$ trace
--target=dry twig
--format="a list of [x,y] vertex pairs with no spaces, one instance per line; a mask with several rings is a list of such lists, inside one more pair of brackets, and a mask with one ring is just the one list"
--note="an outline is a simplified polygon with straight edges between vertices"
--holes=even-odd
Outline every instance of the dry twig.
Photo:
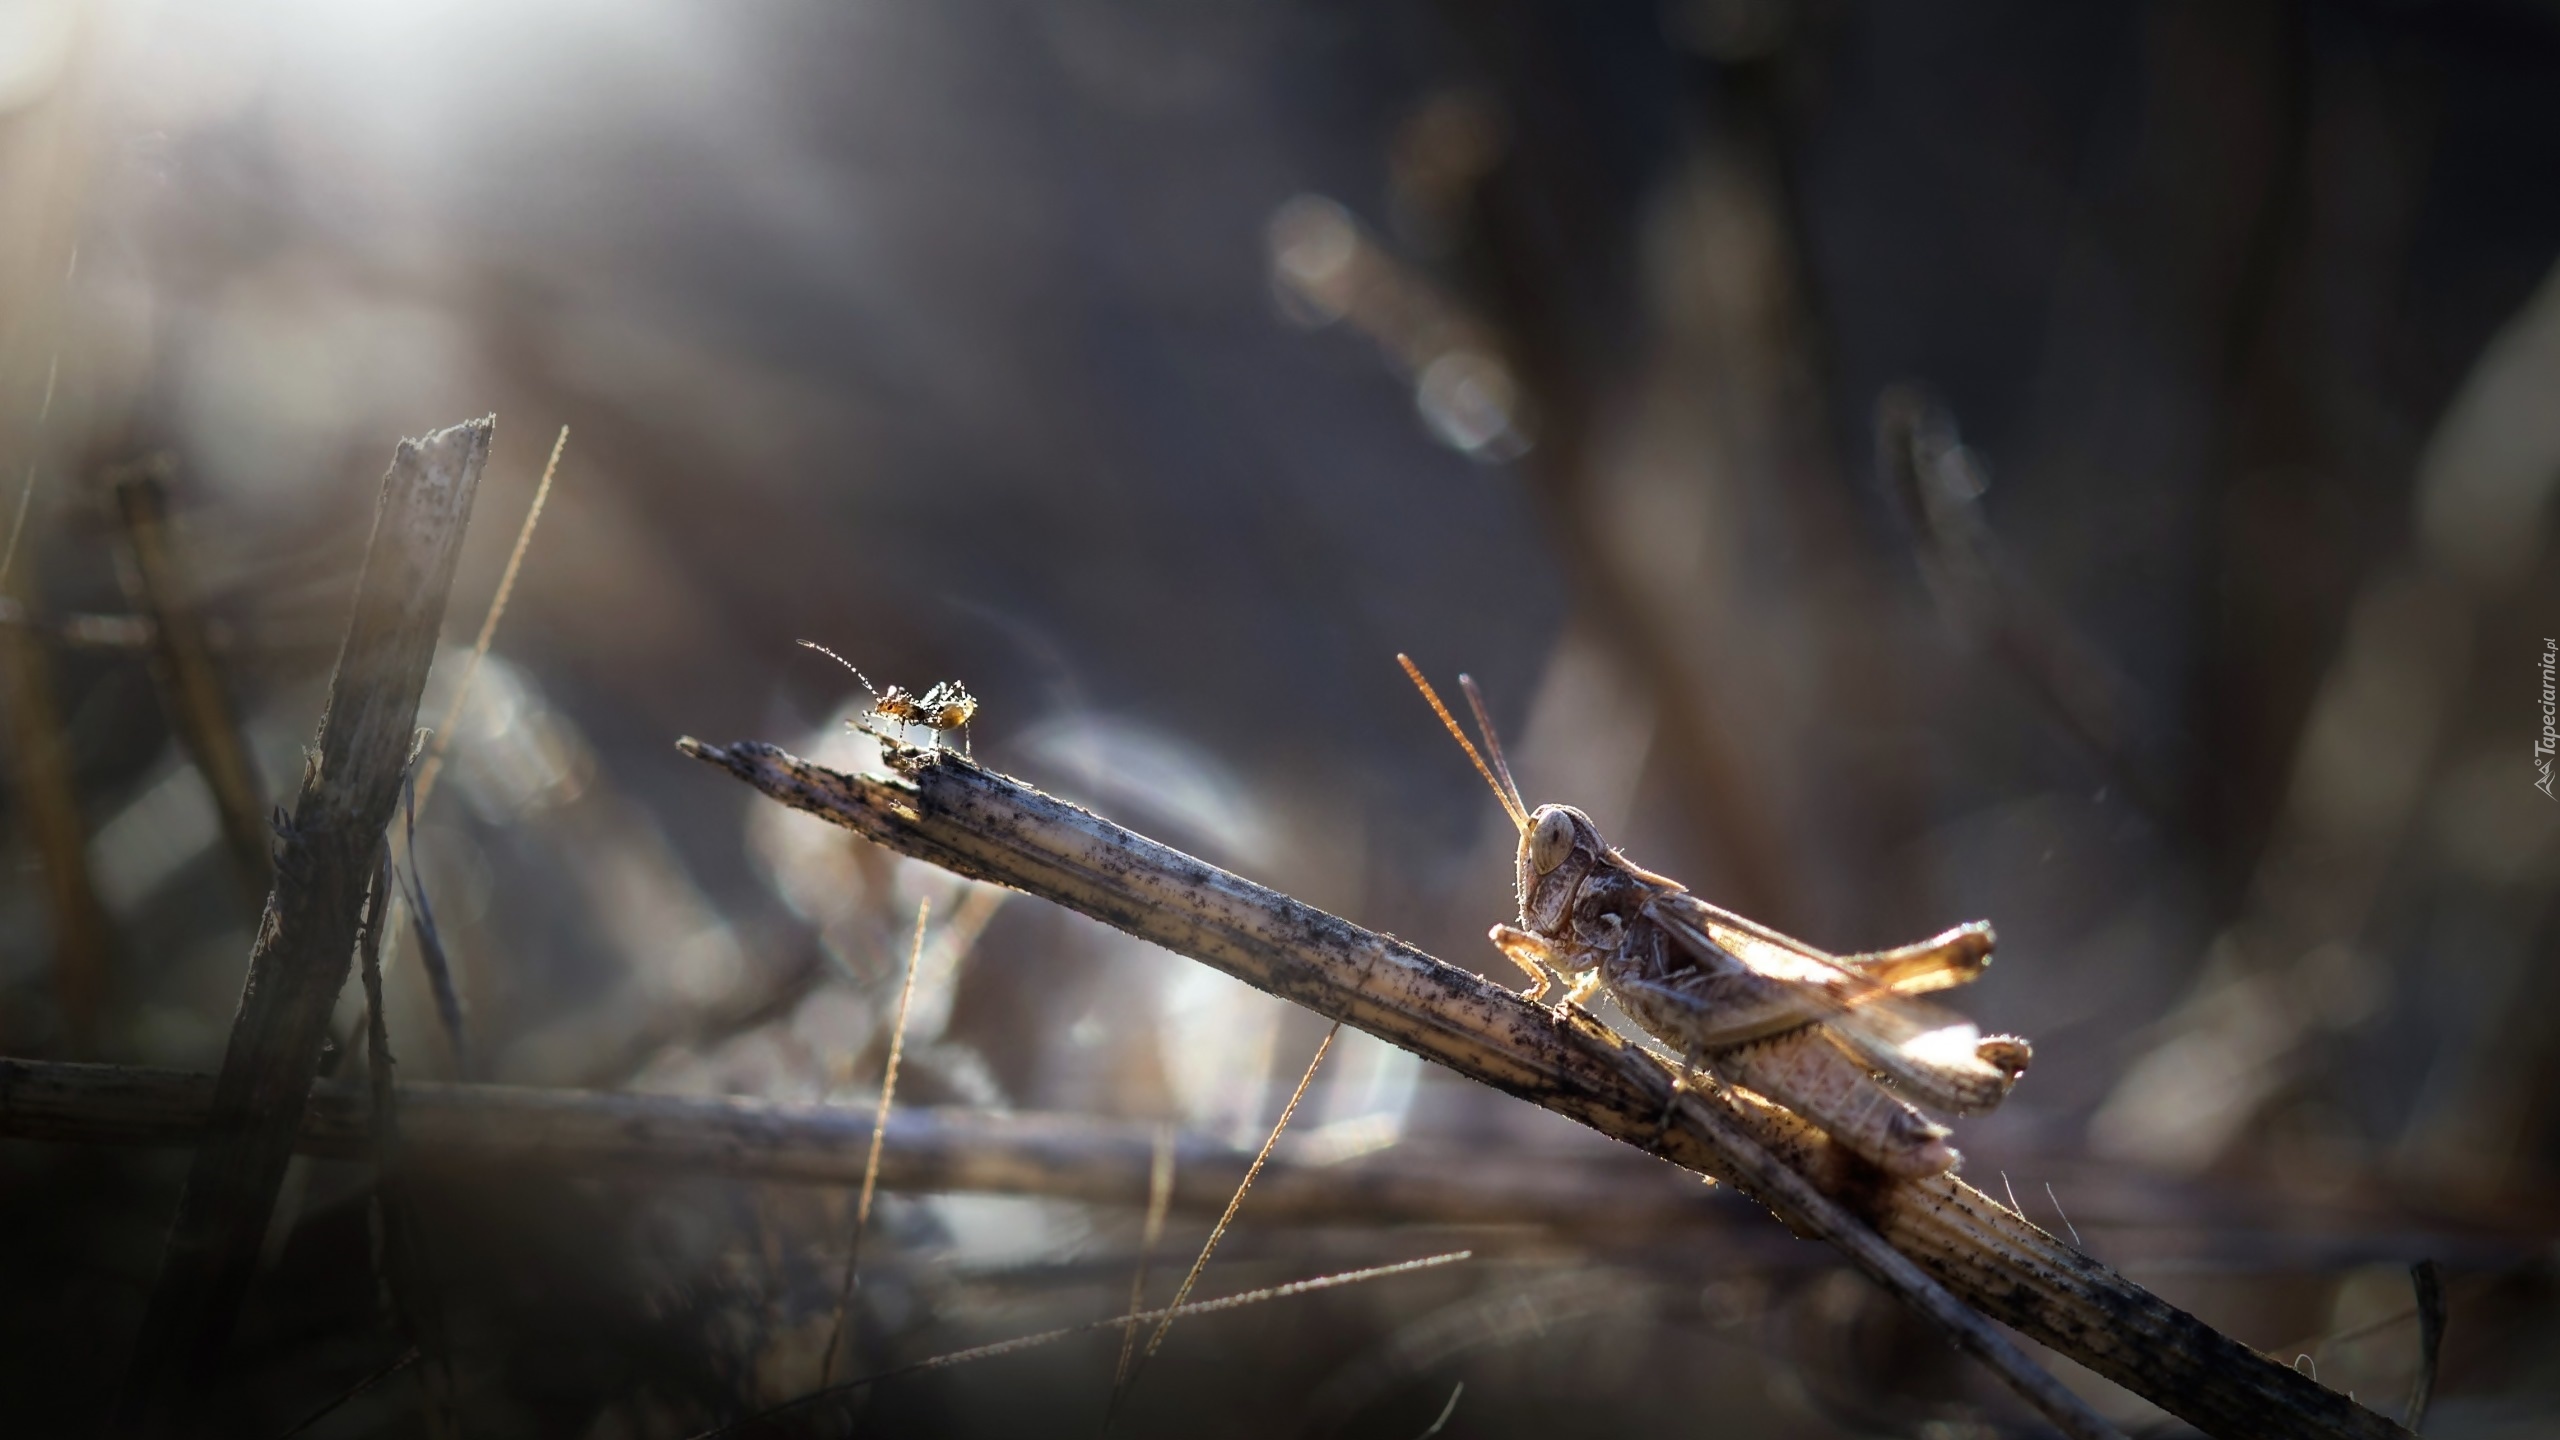
[[[106,981],[110,948],[108,920],[96,892],[88,860],[88,840],[69,758],[69,737],[60,714],[47,635],[31,627],[0,627],[0,679],[6,686],[7,751],[16,800],[43,868],[54,955],[56,997],[70,1052],[85,1055],[94,1042],[97,1013]],[[0,564],[0,582],[21,614],[32,611],[36,592],[34,555],[12,568]]]
[[[503,1167],[660,1178],[681,1175],[847,1186],[861,1183],[870,1118],[835,1105],[459,1084],[401,1084],[397,1091],[401,1161],[414,1170]],[[1736,1214],[1736,1202],[1651,1166],[1558,1167],[1477,1156],[1464,1168],[1409,1145],[1343,1165],[1300,1161],[1284,1143],[1254,1186],[1258,1219],[1296,1223],[1415,1223],[1596,1228],[1629,1239],[1713,1223]],[[1229,1202],[1254,1157],[1213,1136],[1166,1136],[1153,1124],[1105,1121],[1077,1114],[913,1110],[894,1112],[884,1134],[876,1185],[885,1191],[1013,1194],[1136,1208],[1150,1205],[1162,1160],[1164,1208],[1213,1217]],[[0,1059],[0,1137],[74,1143],[185,1146],[202,1138],[214,1084],[212,1075],[136,1067]],[[315,1085],[296,1140],[297,1152],[322,1159],[373,1159],[366,1093],[342,1081]]]
[[266,800],[238,718],[224,687],[208,629],[196,608],[170,532],[165,475],[171,464],[165,456],[121,468],[110,477],[127,552],[131,598],[149,624],[154,670],[173,728],[213,795],[222,836],[253,909],[263,906],[271,880]]
[[409,758],[417,711],[493,423],[484,418],[401,444],[383,482],[376,520],[317,743],[283,838],[275,885],[253,953],[206,1129],[181,1197],[115,1419],[118,1431],[149,1434],[173,1426],[211,1385],[249,1283],[315,1073],[332,1006],[347,977],[365,895]]
[[1051,899],[1747,1192],[1802,1234],[1828,1241],[2076,1435],[2113,1432],[1984,1320],[2000,1320],[2214,1434],[2253,1437],[2405,1436],[2401,1427],[2234,1341],[2023,1220],[1952,1176],[1892,1184],[1856,1163],[1801,1120],[1739,1092],[1693,1086],[1659,1125],[1673,1090],[1673,1067],[1583,1016],[1548,1012],[1491,983],[944,753],[902,752],[897,777],[840,775],[756,742],[717,748],[687,739],[680,747],[779,798],[904,853]]

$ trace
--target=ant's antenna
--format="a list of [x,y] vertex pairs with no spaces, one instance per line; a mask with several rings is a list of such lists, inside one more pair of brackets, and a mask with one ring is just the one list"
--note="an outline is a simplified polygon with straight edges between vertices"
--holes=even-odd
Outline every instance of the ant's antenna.
[[1524,814],[1528,811],[1522,795],[1508,767],[1486,705],[1478,687],[1469,675],[1461,673],[1459,682],[1471,706],[1494,770],[1511,800],[1511,807]]
[[828,647],[813,641],[803,639],[796,642],[804,647],[825,655],[850,672],[872,695],[876,703],[880,693],[860,670]]
[[1499,780],[1432,687],[1409,657],[1400,653],[1395,657],[1495,793],[1506,814],[1523,834],[1528,830],[1528,818],[1524,805]]

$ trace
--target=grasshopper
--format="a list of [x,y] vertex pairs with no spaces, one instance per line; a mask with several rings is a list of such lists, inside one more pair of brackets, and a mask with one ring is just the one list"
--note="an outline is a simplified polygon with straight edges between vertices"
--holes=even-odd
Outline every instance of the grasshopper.
[[1989,963],[1994,938],[1988,923],[1976,922],[1902,949],[1845,957],[1830,954],[1703,901],[1669,878],[1642,869],[1606,843],[1589,816],[1564,804],[1527,808],[1504,760],[1479,692],[1467,677],[1460,678],[1492,758],[1489,766],[1410,658],[1398,660],[1487,781],[1521,835],[1516,861],[1518,923],[1491,927],[1492,944],[1532,977],[1524,996],[1541,1002],[1559,980],[1567,987],[1559,1010],[1580,1005],[1603,987],[1628,1018],[1678,1053],[1682,1088],[1700,1067],[1784,1106],[1893,1177],[1918,1178],[1951,1170],[1960,1160],[1947,1131],[1911,1102],[1956,1115],[1996,1107],[2028,1065],[2032,1048],[2017,1036],[1983,1036],[1972,1023],[1914,996],[1976,980]]
[[[963,756],[970,755],[969,724],[979,704],[960,682],[939,682],[919,697],[894,684],[884,689],[873,686],[858,668],[825,646],[803,639],[799,644],[829,657],[854,675],[872,697],[872,707],[856,724],[856,728],[892,744],[904,745],[906,729],[917,726],[934,732],[936,740],[955,730],[961,734]],[[895,732],[878,727],[884,724],[897,727]]]

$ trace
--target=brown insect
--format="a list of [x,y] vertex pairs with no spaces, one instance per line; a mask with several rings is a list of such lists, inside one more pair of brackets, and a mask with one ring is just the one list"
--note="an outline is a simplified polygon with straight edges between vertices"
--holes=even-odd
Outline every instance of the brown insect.
[[1977,922],[1900,950],[1836,957],[1701,900],[1675,881],[1640,868],[1607,844],[1586,814],[1565,805],[1525,807],[1473,681],[1460,677],[1492,758],[1489,766],[1411,660],[1397,657],[1486,780],[1521,834],[1516,871],[1519,924],[1492,927],[1493,944],[1532,976],[1525,996],[1542,1000],[1559,978],[1567,985],[1563,1006],[1578,1005],[1603,986],[1631,1020],[1678,1052],[1686,1074],[1701,1067],[1784,1106],[1891,1175],[1916,1178],[1949,1170],[1960,1160],[1945,1129],[1911,1102],[1954,1115],[1989,1110],[2003,1099],[2032,1057],[2029,1043],[2014,1036],[1982,1036],[1972,1023],[1913,995],[1969,983],[1987,967],[1994,940],[1989,925]]
[[[904,745],[909,728],[922,728],[932,731],[938,744],[942,736],[957,730],[962,739],[961,754],[970,755],[969,727],[979,703],[958,681],[937,683],[919,697],[894,684],[884,689],[874,686],[860,670],[831,649],[812,641],[802,640],[798,643],[835,660],[855,677],[873,697],[871,709],[855,723],[858,729],[893,744]],[[879,728],[883,723],[896,729]]]

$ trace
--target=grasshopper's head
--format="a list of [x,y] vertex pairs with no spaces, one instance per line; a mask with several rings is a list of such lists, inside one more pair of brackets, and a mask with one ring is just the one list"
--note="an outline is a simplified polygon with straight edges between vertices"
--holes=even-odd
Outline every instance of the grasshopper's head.
[[1593,822],[1582,812],[1567,805],[1542,805],[1530,816],[1517,853],[1517,889],[1522,927],[1550,938],[1562,935],[1586,880],[1609,864],[1609,850]]

